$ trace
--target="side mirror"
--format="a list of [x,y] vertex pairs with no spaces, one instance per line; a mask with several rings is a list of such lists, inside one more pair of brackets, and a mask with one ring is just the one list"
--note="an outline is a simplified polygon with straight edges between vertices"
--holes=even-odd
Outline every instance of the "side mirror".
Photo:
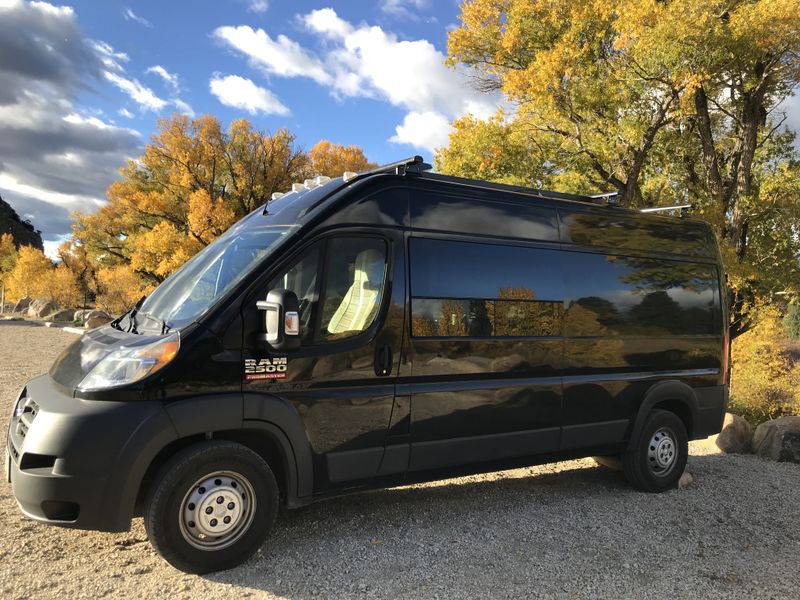
[[283,289],[277,289],[269,292],[265,301],[260,301],[256,303],[257,308],[265,312],[265,332],[258,337],[275,350],[283,352],[296,350],[301,346],[299,312],[299,302],[295,292]]

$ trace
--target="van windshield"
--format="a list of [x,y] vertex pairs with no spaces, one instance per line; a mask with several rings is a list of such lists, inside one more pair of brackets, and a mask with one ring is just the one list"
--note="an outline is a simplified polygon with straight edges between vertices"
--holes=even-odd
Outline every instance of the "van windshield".
[[136,318],[138,330],[150,327],[149,321],[162,321],[167,328],[179,328],[194,321],[243,278],[266,256],[277,248],[297,226],[279,225],[253,225],[251,219],[245,219],[201,251],[171,275],[148,296],[137,311],[137,315],[151,318]]

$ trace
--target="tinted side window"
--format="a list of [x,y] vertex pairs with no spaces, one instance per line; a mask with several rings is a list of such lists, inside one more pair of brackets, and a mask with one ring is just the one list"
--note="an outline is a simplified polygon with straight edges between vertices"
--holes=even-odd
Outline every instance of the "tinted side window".
[[550,241],[558,241],[558,228],[555,210],[526,204],[448,195],[422,191],[412,192],[410,207],[412,228],[467,233]]
[[561,336],[563,319],[562,285],[559,264],[561,252],[554,250],[412,238],[411,244],[412,335],[419,337],[493,337]]
[[565,302],[567,307],[565,329],[566,336],[643,336],[717,334],[720,328],[719,296],[716,269],[710,266],[679,261],[649,259],[574,252],[565,252]]
[[699,223],[676,221],[656,217],[635,219],[621,215],[611,215],[594,212],[574,212],[560,211],[563,241],[581,245],[611,247],[621,249],[678,254],[702,257],[714,257],[714,241],[711,233],[706,227]]

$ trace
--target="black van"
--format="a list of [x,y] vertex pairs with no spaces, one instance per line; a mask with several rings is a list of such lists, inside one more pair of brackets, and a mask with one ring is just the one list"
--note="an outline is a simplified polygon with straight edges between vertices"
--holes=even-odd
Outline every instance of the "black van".
[[620,457],[628,480],[639,489],[656,493],[674,486],[685,466],[688,441],[719,432],[727,403],[729,342],[721,260],[713,233],[703,221],[623,210],[591,198],[440,176],[416,157],[364,173],[310,180],[246,217],[188,262],[134,308],[107,327],[85,333],[60,356],[48,374],[31,380],[18,396],[8,432],[8,476],[21,511],[37,520],[69,527],[110,531],[127,531],[134,514],[143,514],[148,536],[158,552],[180,570],[202,572],[233,567],[255,552],[272,528],[280,505],[292,508],[341,493],[593,455]]

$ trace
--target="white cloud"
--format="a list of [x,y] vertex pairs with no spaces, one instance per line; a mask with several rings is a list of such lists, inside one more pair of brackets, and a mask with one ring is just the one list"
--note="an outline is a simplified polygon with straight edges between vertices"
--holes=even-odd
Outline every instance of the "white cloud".
[[415,9],[419,11],[426,9],[428,5],[428,0],[380,0],[380,6],[381,10],[386,13],[397,16],[401,16],[416,15],[413,11]]
[[413,111],[406,115],[402,124],[396,127],[396,134],[389,139],[390,143],[405,144],[427,150],[432,153],[436,149],[447,145],[451,127],[450,120],[444,115],[435,111],[419,112]]
[[144,110],[158,111],[164,108],[169,103],[156,95],[152,90],[144,86],[137,79],[129,79],[121,75],[108,71],[103,75],[112,83],[122,90]]
[[124,117],[130,119],[134,118],[135,115],[125,108],[124,107],[120,109],[119,108],[118,114],[119,114]]
[[[245,55],[252,66],[259,68],[269,75],[309,78],[326,87],[338,98],[364,97],[382,100],[408,111],[404,120],[389,141],[430,149],[446,144],[450,121],[468,113],[483,119],[495,113],[502,102],[500,94],[484,94],[473,89],[466,70],[449,68],[444,65],[445,56],[428,40],[399,40],[396,35],[381,28],[362,23],[355,25],[343,19],[331,8],[324,8],[299,16],[299,22],[309,32],[320,38],[317,53],[280,34],[274,41],[264,30],[246,26],[218,28],[214,33],[217,40]],[[401,9],[401,3],[389,0],[380,4],[387,13]],[[412,0],[411,5],[418,9],[425,8],[427,0]]]
[[154,74],[161,78],[173,91],[177,91],[179,88],[179,80],[177,75],[169,72],[162,65],[155,65],[146,69],[145,73],[150,74]]
[[234,75],[223,76],[215,75],[210,81],[209,85],[211,93],[215,95],[222,104],[244,110],[253,115],[258,113],[284,115],[288,115],[290,111],[272,92],[255,84],[249,79]]
[[248,26],[240,26],[236,27],[226,26],[215,29],[213,36],[218,40],[246,55],[252,65],[263,70],[268,74],[286,77],[308,77],[321,84],[330,84],[330,76],[320,61],[315,56],[304,49],[296,42],[281,34],[274,40],[265,32],[261,29],[255,30]]
[[126,7],[122,13],[125,20],[129,21],[133,21],[142,25],[151,29],[154,26],[148,20],[135,14],[131,9]]
[[248,10],[251,12],[262,14],[268,10],[269,4],[268,0],[248,0]]
[[190,117],[191,118],[195,118],[195,113],[191,106],[186,102],[179,98],[172,98],[171,102],[180,112]]

